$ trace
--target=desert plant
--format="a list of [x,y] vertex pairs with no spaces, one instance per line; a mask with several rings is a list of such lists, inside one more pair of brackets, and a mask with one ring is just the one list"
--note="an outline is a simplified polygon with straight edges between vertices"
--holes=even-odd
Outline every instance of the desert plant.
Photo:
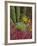
[[12,6],[10,8],[10,16],[14,23],[16,23],[16,19],[15,12],[15,8],[16,7]]

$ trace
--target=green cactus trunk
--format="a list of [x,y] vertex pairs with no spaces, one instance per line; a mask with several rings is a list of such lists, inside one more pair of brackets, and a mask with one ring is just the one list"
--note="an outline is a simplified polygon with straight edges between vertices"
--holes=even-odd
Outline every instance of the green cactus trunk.
[[19,22],[20,16],[20,7],[16,7],[16,18],[17,22]]
[[16,23],[16,17],[15,12],[15,8],[16,7],[12,6],[10,8],[11,13],[10,11],[10,16],[14,23]]

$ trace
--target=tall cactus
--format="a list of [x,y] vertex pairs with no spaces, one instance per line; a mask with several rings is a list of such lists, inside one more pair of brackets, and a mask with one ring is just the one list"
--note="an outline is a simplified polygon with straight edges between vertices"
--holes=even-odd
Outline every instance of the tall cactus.
[[16,16],[17,22],[19,22],[20,14],[20,7],[18,7],[20,6],[16,7]]
[[14,23],[16,23],[16,19],[15,12],[15,8],[16,7],[12,6],[10,8],[11,13],[10,11],[10,16]]

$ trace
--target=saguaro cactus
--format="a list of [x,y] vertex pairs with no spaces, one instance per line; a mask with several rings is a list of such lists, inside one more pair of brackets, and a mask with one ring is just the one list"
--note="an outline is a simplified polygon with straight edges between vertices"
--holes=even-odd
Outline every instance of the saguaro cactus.
[[17,22],[19,22],[20,14],[20,7],[18,7],[20,6],[16,7],[16,16]]
[[14,23],[16,23],[16,19],[15,12],[15,8],[16,7],[12,6],[10,8],[11,13],[10,11],[10,16]]

